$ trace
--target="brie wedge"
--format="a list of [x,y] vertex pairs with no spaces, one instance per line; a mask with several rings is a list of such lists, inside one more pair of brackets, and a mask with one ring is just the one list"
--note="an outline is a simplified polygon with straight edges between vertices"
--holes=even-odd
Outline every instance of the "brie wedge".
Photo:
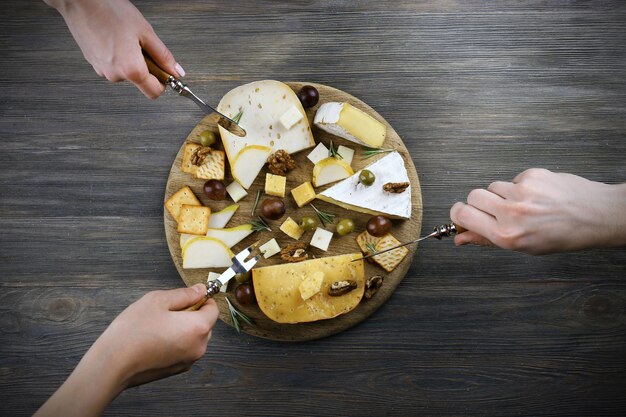
[[375,148],[379,148],[383,145],[386,135],[386,126],[371,116],[348,103],[330,102],[320,106],[317,111],[314,120],[314,124],[323,130],[340,137],[354,142],[363,145]]
[[[235,159],[242,149],[255,145],[261,147],[270,148],[272,152],[282,149],[291,154],[314,146],[315,144],[306,114],[299,100],[293,90],[282,82],[271,80],[253,82],[237,87],[227,93],[218,104],[217,110],[231,118],[241,112],[239,125],[246,130],[246,137],[239,137],[229,132],[220,126],[219,130],[226,154],[233,171],[233,177],[247,189],[251,184],[250,177],[254,180],[262,168],[254,166],[254,172],[241,175],[235,172],[243,168],[234,166]],[[294,113],[298,112],[303,116],[288,129],[279,120],[288,112],[292,114],[291,120],[295,120]]]
[[347,209],[374,215],[384,215],[394,218],[402,218],[407,219],[411,217],[411,185],[402,193],[391,193],[383,191],[383,185],[390,182],[396,183],[405,182],[410,182],[403,159],[398,152],[392,152],[365,168],[375,174],[375,181],[372,185],[367,186],[359,182],[360,171],[324,191],[315,197],[319,199]]

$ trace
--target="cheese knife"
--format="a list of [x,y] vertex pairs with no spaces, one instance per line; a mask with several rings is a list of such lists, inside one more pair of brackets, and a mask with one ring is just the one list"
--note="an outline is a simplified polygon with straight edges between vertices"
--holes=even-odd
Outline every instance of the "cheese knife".
[[219,112],[214,108],[207,104],[191,91],[186,84],[158,66],[150,56],[143,50],[144,58],[149,71],[153,75],[163,84],[168,85],[179,94],[195,102],[205,113],[209,115],[209,120],[212,125],[217,125],[221,126],[225,129],[237,136],[242,137],[246,136],[246,131],[233,120]]
[[260,255],[256,255],[250,259],[246,260],[253,252],[260,242],[259,241],[249,246],[232,257],[233,264],[216,279],[214,280],[207,280],[206,286],[207,290],[204,297],[198,302],[192,306],[187,308],[186,311],[195,311],[204,305],[207,300],[219,292],[221,287],[229,282],[236,274],[249,272],[253,268],[260,258]]
[[444,237],[448,237],[465,232],[468,230],[453,223],[449,224],[444,224],[434,227],[433,232],[427,235],[411,241],[386,249],[382,251],[371,253],[367,255],[357,259],[352,262],[368,258],[406,246],[417,243],[423,240],[430,238],[435,238],[440,240]]

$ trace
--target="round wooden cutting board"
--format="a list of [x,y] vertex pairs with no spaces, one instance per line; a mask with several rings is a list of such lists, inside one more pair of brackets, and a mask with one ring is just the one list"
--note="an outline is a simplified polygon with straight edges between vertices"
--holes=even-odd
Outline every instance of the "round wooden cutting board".
[[[230,315],[225,296],[240,310],[253,319],[256,325],[252,327],[242,323],[242,331],[260,337],[278,341],[305,341],[325,337],[348,329],[366,318],[387,301],[408,270],[417,247],[411,244],[408,254],[395,270],[388,273],[376,264],[365,263],[366,278],[375,275],[382,275],[385,283],[372,299],[363,301],[351,312],[332,319],[300,324],[279,324],[268,319],[257,306],[242,306],[238,304],[234,295],[235,282],[231,282],[227,292],[217,294],[215,298],[219,306],[221,320],[232,325]],[[393,220],[392,234],[401,242],[412,240],[420,236],[422,219],[422,198],[418,176],[411,158],[403,142],[391,125],[373,109],[357,98],[345,92],[325,85],[299,82],[287,82],[296,93],[304,84],[313,85],[318,89],[320,97],[318,105],[306,111],[316,143],[322,141],[327,147],[332,140],[335,147],[343,145],[356,150],[351,166],[356,172],[388,154],[382,154],[364,159],[362,146],[329,134],[315,127],[312,121],[318,106],[326,102],[347,102],[369,114],[387,126],[387,136],[384,147],[396,149],[403,157],[411,183],[412,201],[412,216],[410,220]],[[286,214],[277,221],[267,220],[273,232],[255,232],[231,249],[234,254],[258,240],[264,243],[275,237],[281,247],[296,242],[280,231],[279,227],[288,216],[299,222],[304,215],[318,219],[310,205],[298,209],[290,193],[291,189],[311,179],[313,165],[306,157],[311,150],[306,150],[293,155],[298,167],[287,174],[287,186],[284,201],[287,208]],[[335,223],[325,228],[333,232],[338,220],[349,217],[355,221],[355,232],[344,237],[335,233],[327,253],[311,246],[309,250],[310,257],[324,257],[361,251],[354,238],[363,231],[370,215],[347,210],[316,199],[313,203],[318,209],[335,215]],[[181,163],[183,152],[183,143],[172,165],[165,190],[165,200],[185,185],[189,185],[201,202],[215,212],[233,203],[230,197],[223,201],[212,201],[205,196],[203,190],[204,181],[181,171]],[[177,223],[164,208],[164,225],[170,253],[178,271],[186,285],[190,286],[200,282],[205,283],[210,269],[183,269]],[[246,197],[238,202],[240,207],[226,227],[231,227],[246,223],[259,216],[260,208],[253,217],[251,213],[257,190],[264,190],[266,166],[250,188]],[[189,134],[185,141],[199,142],[199,133],[209,128],[205,117]],[[257,265],[264,266],[282,263],[279,254],[267,259],[261,259]],[[313,232],[306,232],[300,240],[309,243]],[[227,165],[225,185],[233,181]],[[334,184],[315,189],[318,193]],[[224,270],[211,270],[218,273]]]

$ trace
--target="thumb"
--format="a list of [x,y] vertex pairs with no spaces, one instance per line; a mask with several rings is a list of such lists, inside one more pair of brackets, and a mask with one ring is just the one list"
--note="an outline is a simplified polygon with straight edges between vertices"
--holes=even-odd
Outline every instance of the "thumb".
[[184,309],[193,305],[202,299],[206,293],[206,286],[203,284],[197,284],[188,288],[182,288],[166,291],[166,306],[171,311],[179,311]]
[[172,53],[171,52],[154,31],[155,30],[149,29],[141,38],[141,45],[143,49],[147,51],[150,56],[155,62],[159,66],[177,78],[184,77],[185,72],[181,66],[176,61]]

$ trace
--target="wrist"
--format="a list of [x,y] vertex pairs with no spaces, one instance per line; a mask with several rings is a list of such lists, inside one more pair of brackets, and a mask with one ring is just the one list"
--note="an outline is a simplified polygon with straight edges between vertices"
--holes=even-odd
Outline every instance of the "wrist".
[[607,232],[605,241],[602,247],[626,247],[626,183],[621,184],[607,185],[607,197],[605,201],[606,207],[605,211],[607,218]]

